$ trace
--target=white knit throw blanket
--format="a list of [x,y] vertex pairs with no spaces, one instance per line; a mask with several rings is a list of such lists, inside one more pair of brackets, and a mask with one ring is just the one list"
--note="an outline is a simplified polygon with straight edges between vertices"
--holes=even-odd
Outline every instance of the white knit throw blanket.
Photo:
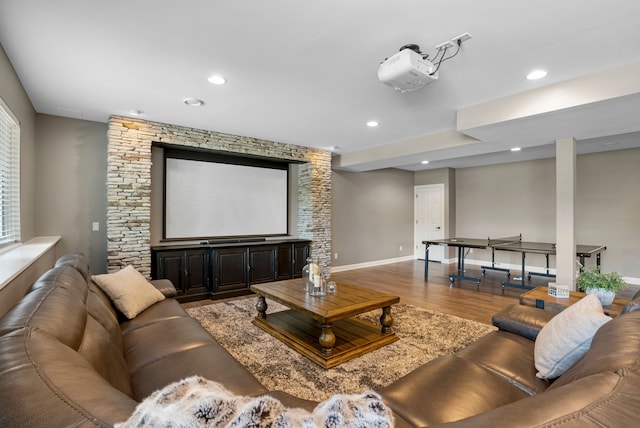
[[131,417],[125,422],[116,424],[116,428],[168,427],[177,428],[206,427],[227,427],[231,428],[254,427],[288,428],[292,427],[313,428],[317,427],[336,428],[340,427],[351,428],[382,428],[393,427],[393,418],[391,410],[384,404],[378,394],[368,391],[361,394],[336,395],[318,404],[312,412],[297,408],[287,408],[278,400],[269,396],[249,397],[234,395],[217,382],[210,381],[198,376],[194,376],[167,386],[155,392],[138,405]]

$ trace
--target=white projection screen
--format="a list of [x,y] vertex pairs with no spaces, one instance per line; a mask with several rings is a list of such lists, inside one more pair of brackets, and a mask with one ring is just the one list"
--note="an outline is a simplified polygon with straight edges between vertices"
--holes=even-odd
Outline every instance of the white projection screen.
[[288,231],[288,170],[261,167],[166,157],[165,162],[165,211],[164,238],[168,240],[175,239],[190,239],[286,235]]

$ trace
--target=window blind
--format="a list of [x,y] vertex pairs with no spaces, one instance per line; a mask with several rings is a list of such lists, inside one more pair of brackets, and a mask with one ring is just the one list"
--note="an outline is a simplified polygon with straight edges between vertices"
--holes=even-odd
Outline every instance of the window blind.
[[0,247],[20,241],[20,133],[19,122],[13,115],[4,102],[0,98]]

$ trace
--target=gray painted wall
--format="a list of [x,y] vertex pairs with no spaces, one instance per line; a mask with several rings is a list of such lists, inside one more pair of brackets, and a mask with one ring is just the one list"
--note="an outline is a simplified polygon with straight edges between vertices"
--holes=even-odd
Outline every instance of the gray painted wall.
[[507,236],[522,233],[525,240],[553,242],[555,237],[555,159],[503,164],[488,167],[466,168],[457,170],[457,235],[466,237]]
[[36,113],[14,69],[4,51],[0,45],[0,96],[9,107],[20,123],[20,137],[21,151],[20,155],[21,181],[21,229],[23,242],[32,238],[36,235],[36,222],[35,215],[36,211],[35,180],[36,175],[35,164],[36,150],[35,123]]
[[[555,159],[533,161],[502,164],[489,167],[466,168],[457,170],[456,175],[457,191],[456,195],[457,207],[457,236],[480,238],[517,235],[521,232],[525,241],[555,242]],[[497,257],[499,261],[516,265],[520,265],[520,254],[500,252]],[[475,249],[468,259],[490,260],[490,252]],[[544,266],[544,257],[535,255],[527,255],[527,265]]]
[[[89,256],[92,273],[106,273],[106,200],[107,142],[107,124],[47,115],[38,114],[36,120],[37,158],[37,171],[36,186],[37,208],[36,219],[38,235],[58,235],[63,237],[57,247],[58,253],[83,252]],[[98,222],[100,231],[92,231],[92,222]]]
[[575,210],[576,214],[576,240],[587,243],[602,243],[607,245],[607,250],[603,254],[603,271],[617,271],[627,277],[640,278],[640,264],[638,260],[640,253],[640,163],[640,149],[630,149],[590,155],[577,156],[577,197]]
[[[385,169],[376,171],[355,173],[351,172],[334,171],[332,177],[332,267],[383,260],[413,255],[413,173],[394,169]],[[339,256],[337,260],[333,257],[337,251]]]
[[[555,159],[539,160],[456,170],[457,236],[478,237],[523,234],[523,240],[555,242]],[[637,262],[637,243],[640,236],[640,193],[637,187],[640,182],[640,149],[632,149],[577,156],[576,222],[576,241],[581,244],[605,244],[607,248],[602,257],[602,271],[618,271],[622,276],[640,278],[640,266]],[[520,264],[520,256],[500,253],[499,259],[506,263]],[[544,266],[543,256],[527,255],[527,264]],[[488,252],[477,251],[468,258],[480,260],[491,260]],[[595,260],[587,260],[587,265],[591,265]]]
[[[20,168],[21,179],[20,183],[21,223],[22,240],[27,241],[36,236],[36,214],[35,177],[36,173],[35,160],[36,155],[35,140],[35,123],[36,113],[13,68],[4,51],[0,45],[0,97],[20,123],[20,135],[21,151]],[[51,257],[44,256],[12,280],[10,284],[0,289],[0,315],[5,313],[25,292],[32,283],[32,279],[40,276],[44,270],[48,269]]]

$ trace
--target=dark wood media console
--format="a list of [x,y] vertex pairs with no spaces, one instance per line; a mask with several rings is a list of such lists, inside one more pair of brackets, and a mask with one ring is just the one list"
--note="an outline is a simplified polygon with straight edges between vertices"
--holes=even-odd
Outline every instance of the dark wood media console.
[[151,273],[152,279],[170,279],[178,291],[178,300],[183,302],[207,299],[218,299],[238,296],[252,293],[249,287],[253,284],[276,281],[301,277],[301,273],[309,253],[310,240],[279,240],[221,243],[193,245],[162,245],[151,247],[152,257]]

